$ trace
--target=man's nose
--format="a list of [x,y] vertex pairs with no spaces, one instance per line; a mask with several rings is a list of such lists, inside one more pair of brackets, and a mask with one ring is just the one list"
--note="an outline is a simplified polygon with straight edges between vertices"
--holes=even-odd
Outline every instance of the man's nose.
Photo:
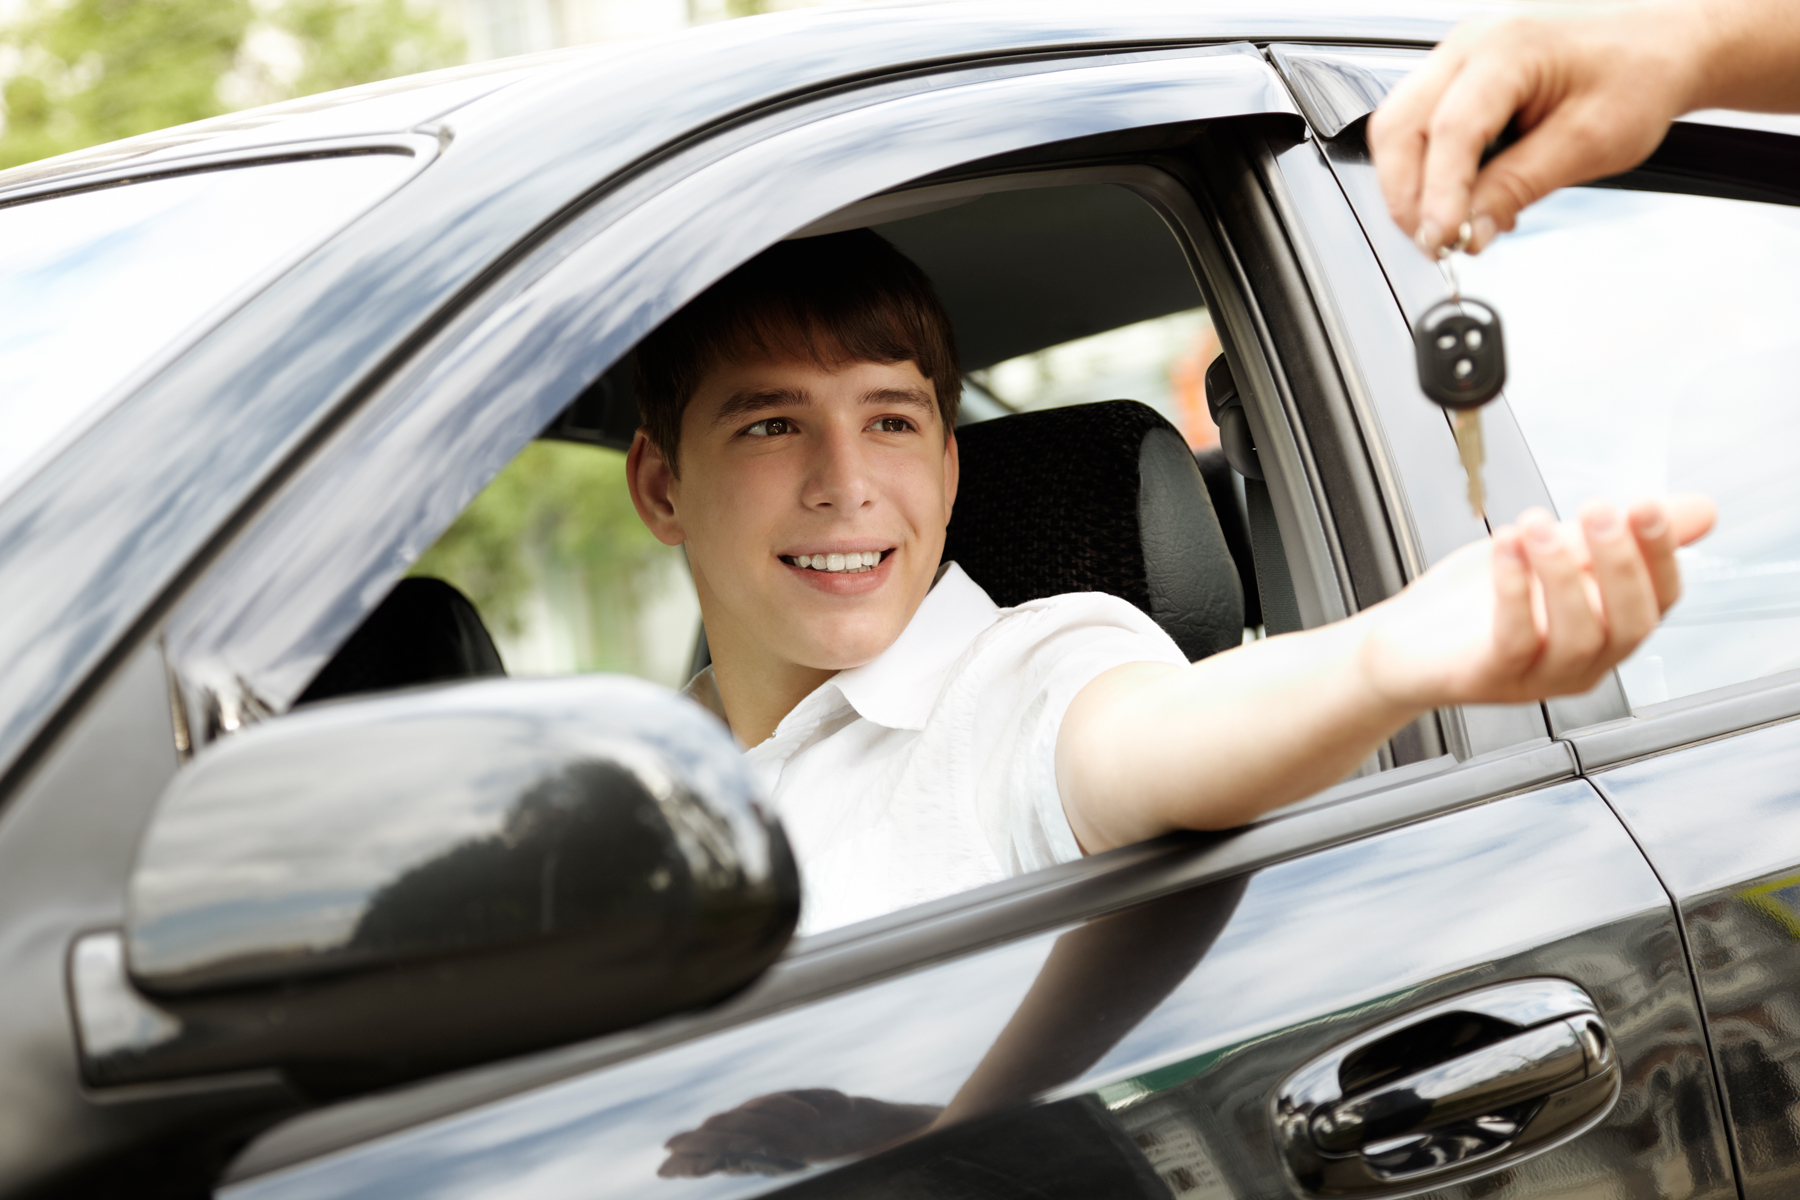
[[847,512],[871,505],[874,493],[864,446],[854,430],[833,430],[818,438],[814,446],[802,499],[809,508],[833,508]]

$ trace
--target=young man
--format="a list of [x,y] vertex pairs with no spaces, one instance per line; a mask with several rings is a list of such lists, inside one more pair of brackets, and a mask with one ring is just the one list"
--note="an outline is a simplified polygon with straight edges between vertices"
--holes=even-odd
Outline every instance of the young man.
[[816,931],[1179,828],[1228,829],[1338,781],[1404,724],[1436,706],[1523,701],[1588,690],[1649,633],[1680,590],[1673,550],[1710,527],[1712,506],[1698,497],[1637,504],[1628,515],[1594,503],[1571,528],[1538,511],[1451,556],[1392,599],[1331,626],[1264,640],[1189,665],[1169,637],[1127,601],[1096,593],[1056,596],[1002,611],[958,566],[940,562],[959,477],[954,422],[961,381],[948,320],[923,273],[875,234],[859,231],[778,244],[714,286],[654,333],[638,350],[641,427],[629,455],[628,474],[637,511],[660,541],[687,546],[714,666],[690,691],[727,720],[768,790],[803,867],[803,930]]

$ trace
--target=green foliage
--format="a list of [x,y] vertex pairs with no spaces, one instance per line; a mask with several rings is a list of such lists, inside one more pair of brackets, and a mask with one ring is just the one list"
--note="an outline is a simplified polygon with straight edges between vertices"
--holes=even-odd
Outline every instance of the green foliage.
[[551,604],[574,612],[586,635],[577,666],[587,670],[637,670],[633,629],[647,570],[680,553],[657,542],[638,518],[627,491],[622,453],[561,442],[540,441],[528,445],[485,489],[414,566],[412,573],[445,579],[464,591],[498,633],[517,635],[523,627],[522,605],[532,593],[548,593]]
[[[432,18],[409,8],[404,0],[275,0],[265,5],[246,0],[30,0],[20,20],[0,33],[0,63],[16,54],[17,67],[0,90],[6,125],[0,137],[0,168],[221,114],[239,103],[267,102],[419,71],[460,61],[462,48]],[[284,70],[276,71],[245,50],[261,34],[261,43],[280,47]]]
[[293,95],[305,95],[429,70],[462,60],[462,48],[432,17],[411,8],[404,0],[290,0],[274,13],[274,23],[293,36],[304,50],[304,68],[289,86]]
[[248,0],[73,0],[61,5],[39,0],[4,38],[20,49],[21,67],[5,84],[6,132],[0,139],[0,168],[224,112],[216,85],[232,67],[255,14]]

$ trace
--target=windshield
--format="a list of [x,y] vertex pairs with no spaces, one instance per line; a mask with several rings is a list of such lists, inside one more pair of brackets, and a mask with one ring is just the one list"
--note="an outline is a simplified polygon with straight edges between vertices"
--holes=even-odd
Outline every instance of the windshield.
[[106,408],[301,252],[318,243],[407,176],[413,164],[404,154],[362,154],[257,164],[99,188],[0,207],[0,495],[10,491]]

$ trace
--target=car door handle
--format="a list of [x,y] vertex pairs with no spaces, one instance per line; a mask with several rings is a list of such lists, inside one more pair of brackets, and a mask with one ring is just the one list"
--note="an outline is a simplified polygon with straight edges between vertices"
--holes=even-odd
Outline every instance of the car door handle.
[[1485,988],[1383,1024],[1315,1061],[1289,1078],[1277,1094],[1275,1125],[1288,1167],[1302,1191],[1315,1196],[1371,1195],[1441,1186],[1509,1163],[1574,1136],[1602,1118],[1618,1094],[1620,1068],[1596,1005],[1577,984],[1540,978]]
[[1575,1021],[1566,1018],[1524,1032],[1324,1108],[1310,1120],[1313,1143],[1325,1154],[1354,1154],[1368,1144],[1414,1134],[1452,1122],[1482,1116],[1526,1100],[1537,1099],[1586,1079],[1599,1052]]

